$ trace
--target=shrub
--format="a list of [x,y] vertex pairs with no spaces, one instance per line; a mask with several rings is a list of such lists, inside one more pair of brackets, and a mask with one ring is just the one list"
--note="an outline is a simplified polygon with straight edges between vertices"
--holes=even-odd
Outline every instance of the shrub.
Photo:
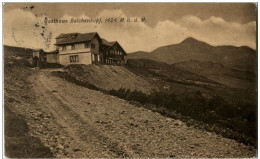
[[223,98],[219,96],[215,96],[211,98],[208,104],[208,108],[211,110],[216,110],[217,107],[223,105],[223,103],[225,103]]
[[147,99],[147,95],[139,91],[134,90],[136,91],[130,92],[128,93],[126,97],[126,100],[130,100],[137,101],[143,104],[146,103]]
[[164,95],[165,95],[163,92],[155,91],[151,93],[148,97],[147,102],[153,104],[158,105],[162,105],[162,103],[165,97]]

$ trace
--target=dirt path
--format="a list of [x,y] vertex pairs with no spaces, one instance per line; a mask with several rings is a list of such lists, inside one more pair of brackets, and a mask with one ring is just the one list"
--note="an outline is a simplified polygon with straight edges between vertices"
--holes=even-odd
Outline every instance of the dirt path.
[[31,134],[40,138],[45,145],[49,147],[54,154],[58,157],[134,157],[253,157],[257,155],[255,149],[236,142],[236,141],[224,138],[215,134],[189,127],[180,121],[171,119],[145,109],[136,107],[121,99],[79,86],[68,82],[60,78],[52,76],[49,70],[42,70],[28,78],[35,93],[36,97],[36,104],[31,106],[20,112],[26,115]]

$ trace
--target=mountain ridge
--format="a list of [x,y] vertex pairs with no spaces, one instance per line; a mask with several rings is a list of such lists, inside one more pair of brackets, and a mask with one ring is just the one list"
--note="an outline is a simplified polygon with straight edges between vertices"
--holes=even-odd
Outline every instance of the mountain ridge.
[[213,47],[228,47],[241,48],[245,48],[249,49],[253,51],[256,51],[256,49],[254,49],[248,46],[244,45],[240,46],[228,45],[217,45],[215,46],[207,43],[200,40],[198,40],[192,37],[188,37],[179,43],[174,44],[170,44],[162,46],[161,46],[157,48],[152,51],[148,52],[149,51],[142,51],[140,50],[128,53],[128,55],[138,53],[146,53],[148,54],[153,52],[158,49],[163,47],[176,45],[192,41],[199,42],[209,45]]
[[148,59],[163,62],[170,64],[187,61],[192,60],[197,60],[203,62],[208,62],[210,61],[223,64],[224,65],[231,66],[235,68],[246,70],[257,70],[257,58],[256,50],[246,46],[242,46],[238,47],[230,45],[217,46],[213,46],[205,42],[196,39],[192,37],[188,37],[179,44],[173,44],[159,47],[151,52],[150,53],[140,52],[140,51],[128,54],[127,59]]

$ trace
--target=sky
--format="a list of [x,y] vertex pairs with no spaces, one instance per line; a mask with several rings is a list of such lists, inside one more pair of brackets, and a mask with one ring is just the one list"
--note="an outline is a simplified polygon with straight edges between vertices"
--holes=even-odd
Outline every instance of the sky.
[[[215,46],[220,45],[248,46],[254,49],[256,48],[256,6],[252,3],[158,3],[6,3],[3,8],[3,21],[4,43],[6,45],[34,48],[41,48],[47,51],[51,51],[55,49],[55,37],[62,33],[69,33],[76,32],[80,33],[97,32],[101,37],[109,41],[118,41],[127,53],[138,51],[144,51],[149,52],[161,46],[179,43],[188,37],[192,37]],[[71,18],[76,19],[101,19],[103,23],[70,23]],[[50,23],[53,19],[62,20],[67,20],[67,23]],[[106,18],[117,18],[117,22],[106,22]],[[120,22],[120,18],[125,18],[125,22]],[[131,22],[126,22],[126,18],[130,18]],[[136,18],[139,22],[133,22]],[[146,20],[141,22],[142,17]]]

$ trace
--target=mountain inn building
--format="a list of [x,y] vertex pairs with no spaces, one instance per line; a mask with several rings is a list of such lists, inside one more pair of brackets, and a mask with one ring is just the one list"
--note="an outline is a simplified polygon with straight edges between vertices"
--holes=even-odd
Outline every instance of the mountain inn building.
[[84,33],[86,34],[77,33],[61,34],[56,37],[56,43],[57,51],[47,53],[47,63],[58,63],[65,66],[71,64],[121,64],[125,63],[125,59],[126,53],[122,47],[117,41],[111,42],[106,41],[105,39],[101,39],[97,32],[91,33]]

